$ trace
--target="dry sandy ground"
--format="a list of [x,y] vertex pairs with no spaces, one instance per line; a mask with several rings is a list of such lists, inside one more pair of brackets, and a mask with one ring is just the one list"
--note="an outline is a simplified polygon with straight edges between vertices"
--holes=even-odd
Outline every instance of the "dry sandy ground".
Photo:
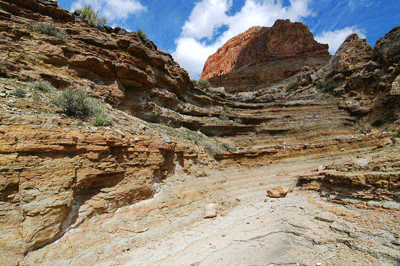
[[[115,214],[97,216],[86,222],[76,229],[72,229],[58,241],[28,255],[20,264],[24,265],[195,265],[378,265],[400,265],[400,212],[381,209],[376,210],[359,208],[351,205],[339,205],[328,202],[315,192],[297,190],[280,199],[271,199],[266,196],[266,189],[279,185],[295,185],[297,175],[310,171],[327,160],[327,158],[287,161],[257,169],[233,169],[222,171],[215,171],[206,177],[198,178],[177,171],[176,175],[170,178],[160,187],[160,191],[154,198],[129,207],[122,208]],[[217,203],[219,208],[218,217],[211,219],[203,219],[203,206],[209,203]]]

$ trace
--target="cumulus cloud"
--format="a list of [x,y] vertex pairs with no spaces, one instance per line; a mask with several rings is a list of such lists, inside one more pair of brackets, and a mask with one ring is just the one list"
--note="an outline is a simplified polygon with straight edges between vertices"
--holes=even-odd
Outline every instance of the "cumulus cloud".
[[353,33],[357,33],[360,39],[361,38],[366,38],[366,37],[361,31],[354,27],[346,27],[346,28],[338,30],[325,32],[325,30],[322,34],[315,37],[316,40],[321,43],[329,44],[329,53],[333,55],[348,36]]
[[[198,78],[202,71],[203,66],[209,55],[213,54],[216,50],[231,38],[245,31],[252,26],[272,26],[277,19],[289,19],[292,21],[298,21],[303,17],[312,15],[309,5],[312,0],[290,0],[290,6],[283,6],[282,1],[268,0],[247,0],[241,10],[237,13],[231,16],[227,14],[232,5],[232,0],[203,0],[197,3],[188,20],[182,28],[182,32],[179,38],[175,40],[177,47],[173,55],[180,65],[188,71],[192,78]],[[219,37],[215,38],[217,32],[222,26],[226,26],[227,30]]]
[[79,0],[72,3],[71,6],[72,11],[78,8],[80,8],[86,5],[90,5],[96,10],[100,10],[101,14],[107,17],[107,19],[111,21],[117,19],[126,19],[132,14],[142,11],[146,11],[148,9],[137,0]]

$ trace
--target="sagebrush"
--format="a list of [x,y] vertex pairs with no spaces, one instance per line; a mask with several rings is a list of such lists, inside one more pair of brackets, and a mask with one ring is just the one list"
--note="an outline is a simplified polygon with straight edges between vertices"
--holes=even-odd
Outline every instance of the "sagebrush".
[[66,40],[66,33],[63,31],[54,26],[54,24],[52,23],[38,23],[34,26],[34,30],[37,32],[51,36],[55,37],[65,42]]
[[94,10],[91,6],[92,5],[87,5],[83,7],[75,10],[74,13],[78,14],[86,20],[89,24],[98,28],[103,28],[107,22],[107,18],[105,16],[101,17],[99,15],[99,11]]

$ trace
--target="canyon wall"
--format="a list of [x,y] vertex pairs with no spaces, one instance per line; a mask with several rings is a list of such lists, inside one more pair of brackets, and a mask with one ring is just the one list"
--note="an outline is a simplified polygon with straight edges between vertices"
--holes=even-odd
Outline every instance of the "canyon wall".
[[315,41],[313,35],[307,27],[301,23],[291,23],[290,20],[277,20],[272,27],[253,27],[241,34],[231,39],[208,58],[204,66],[201,78],[209,80],[214,86],[223,86],[229,91],[247,91],[254,90],[258,85],[262,85],[266,86],[282,80],[294,75],[301,71],[304,66],[323,66],[329,61],[330,57],[328,50],[328,45],[319,43]]

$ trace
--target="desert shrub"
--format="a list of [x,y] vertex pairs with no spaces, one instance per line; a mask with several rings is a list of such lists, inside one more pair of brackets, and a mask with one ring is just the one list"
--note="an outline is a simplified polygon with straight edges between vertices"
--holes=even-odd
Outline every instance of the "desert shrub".
[[93,109],[88,98],[87,94],[83,91],[76,91],[70,87],[60,92],[55,95],[52,101],[54,105],[58,107],[60,112],[66,114],[67,116],[78,117],[87,117],[93,115]]
[[37,81],[33,83],[32,84],[33,89],[38,90],[44,92],[49,92],[55,89],[50,82],[46,81]]
[[94,126],[109,126],[113,125],[113,121],[106,111],[105,108],[104,104],[100,101],[96,99],[89,99],[89,105],[90,105],[92,109],[92,113],[93,117],[92,122]]
[[202,140],[202,145],[212,154],[220,154],[224,152],[224,150],[221,144],[219,144],[216,140],[212,139]]
[[210,82],[207,80],[199,79],[198,84],[201,86],[208,88],[211,86]]
[[14,89],[11,93],[11,95],[12,95],[19,98],[24,98],[26,95],[25,89],[24,91],[22,88],[18,88]]
[[67,116],[83,118],[86,117],[92,117],[92,122],[94,126],[108,126],[113,124],[112,120],[106,111],[103,103],[96,99],[89,98],[84,91],[77,91],[70,87],[58,93],[53,97],[52,103],[58,107],[60,112],[66,114]]
[[383,125],[384,124],[384,120],[382,119],[377,119],[371,122],[371,126],[375,127],[379,127]]
[[292,83],[288,85],[286,89],[286,92],[289,92],[294,91],[298,89],[298,87],[296,83]]
[[107,22],[107,18],[103,16],[104,17],[100,17],[98,13],[99,13],[99,11],[95,11],[91,6],[92,5],[87,5],[79,9],[77,9],[73,12],[75,13],[86,19],[89,24],[98,28],[103,28]]
[[140,29],[137,29],[135,32],[139,39],[144,42],[145,41],[146,41],[148,36],[147,33],[146,33]]
[[230,143],[223,143],[222,145],[226,150],[231,151],[236,151],[238,150],[236,146],[234,144]]
[[229,117],[228,117],[224,115],[220,115],[219,118],[221,121],[229,121]]
[[225,105],[224,104],[223,109],[226,113],[230,113],[231,112],[231,108],[229,106]]
[[34,26],[34,30],[37,32],[51,36],[55,37],[65,42],[66,40],[66,33],[63,31],[54,26],[54,24],[52,23],[38,23]]
[[391,136],[394,138],[400,138],[400,128],[398,128],[396,132]]

